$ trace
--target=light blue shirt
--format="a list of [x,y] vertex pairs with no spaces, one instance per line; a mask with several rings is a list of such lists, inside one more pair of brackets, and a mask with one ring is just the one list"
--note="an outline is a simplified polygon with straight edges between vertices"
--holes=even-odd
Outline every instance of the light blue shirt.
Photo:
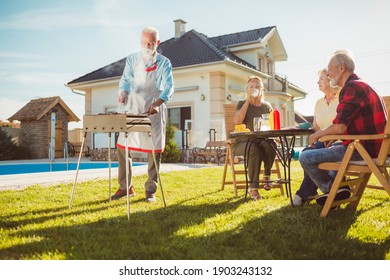
[[[155,61],[157,63],[156,76],[156,83],[157,89],[159,93],[159,98],[167,102],[171,99],[174,91],[173,77],[172,72],[172,66],[170,60],[157,52],[155,60],[154,59],[148,67],[152,67]],[[119,91],[127,91],[130,95],[134,88],[134,81],[135,67],[138,62],[142,59],[142,52],[138,52],[130,55],[127,57],[125,66],[122,77],[119,82]]]

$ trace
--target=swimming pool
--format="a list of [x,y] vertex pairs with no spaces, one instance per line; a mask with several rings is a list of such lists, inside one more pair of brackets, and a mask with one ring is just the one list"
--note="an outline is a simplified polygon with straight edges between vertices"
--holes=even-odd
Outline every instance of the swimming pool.
[[[27,173],[50,172],[50,162],[44,162],[42,163],[14,163],[0,164],[0,175],[22,174]],[[62,162],[52,162],[52,171],[54,172],[59,171],[76,170],[77,166],[77,162],[72,162],[68,163]],[[89,169],[108,168],[108,162],[80,162],[80,169]],[[111,168],[118,167],[118,162],[111,162]],[[131,165],[136,166],[142,165],[145,163],[134,163]]]

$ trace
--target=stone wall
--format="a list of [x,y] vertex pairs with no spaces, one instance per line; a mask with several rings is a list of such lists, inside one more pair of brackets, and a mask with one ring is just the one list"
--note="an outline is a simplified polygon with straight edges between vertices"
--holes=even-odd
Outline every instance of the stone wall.
[[[49,112],[39,120],[22,121],[21,123],[20,144],[29,148],[31,154],[31,158],[36,159],[45,158],[49,158],[49,137],[48,124],[51,117],[51,112]],[[67,112],[59,105],[57,105],[53,108],[57,109],[56,120],[62,120],[62,143],[67,142],[68,140],[68,127]]]
[[[108,161],[108,148],[101,148],[99,149],[94,149],[90,151],[90,157],[91,161]],[[115,149],[111,149],[110,154],[111,152],[111,160],[113,161],[117,161],[118,159],[117,154],[117,150]]]
[[41,120],[39,121],[25,121],[21,122],[21,126],[20,145],[27,147],[30,151],[31,158],[48,158],[48,127],[47,123]]
[[[98,149],[92,149],[90,152],[90,157],[91,161],[108,161],[108,148],[100,148]],[[132,161],[135,162],[147,162],[147,155],[146,153],[142,153],[132,152]],[[114,161],[118,161],[117,150],[118,149],[111,149],[111,160]]]

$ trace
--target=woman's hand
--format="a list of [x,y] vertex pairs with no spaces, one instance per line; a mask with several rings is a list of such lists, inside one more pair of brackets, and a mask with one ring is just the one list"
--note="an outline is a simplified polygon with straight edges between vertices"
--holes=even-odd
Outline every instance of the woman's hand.
[[319,133],[316,132],[312,134],[309,136],[308,142],[309,140],[309,144],[312,148],[314,146],[315,142],[318,142],[316,141],[320,138],[316,135]]

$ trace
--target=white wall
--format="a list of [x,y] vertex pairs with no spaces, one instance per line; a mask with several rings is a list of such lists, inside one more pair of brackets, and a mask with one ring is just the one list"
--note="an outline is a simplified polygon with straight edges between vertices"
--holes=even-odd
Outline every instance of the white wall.
[[[96,114],[109,112],[116,111],[117,107],[118,107],[117,102],[117,98],[118,86],[110,86],[108,87],[104,87],[94,88],[92,92],[91,109],[91,114]],[[108,148],[108,133],[92,133],[91,138],[94,142],[91,144],[91,148]],[[113,133],[111,136],[111,147],[114,147],[115,138]]]
[[[174,76],[175,89],[185,88],[190,87],[198,87],[198,89],[194,90],[181,91],[175,92],[173,97],[170,103],[168,103],[168,107],[176,107],[178,106],[183,107],[184,104],[188,104],[189,107],[191,105],[192,119],[197,120],[208,120],[210,117],[210,80],[209,73],[204,72],[196,73],[191,74]],[[205,100],[201,102],[200,98],[201,94],[205,94]]]
[[107,87],[97,88],[93,89],[92,94],[91,113],[94,114],[105,113],[105,109],[109,107],[115,108],[118,106],[117,103],[117,97],[118,87],[116,86],[117,87],[111,86],[113,87]]

